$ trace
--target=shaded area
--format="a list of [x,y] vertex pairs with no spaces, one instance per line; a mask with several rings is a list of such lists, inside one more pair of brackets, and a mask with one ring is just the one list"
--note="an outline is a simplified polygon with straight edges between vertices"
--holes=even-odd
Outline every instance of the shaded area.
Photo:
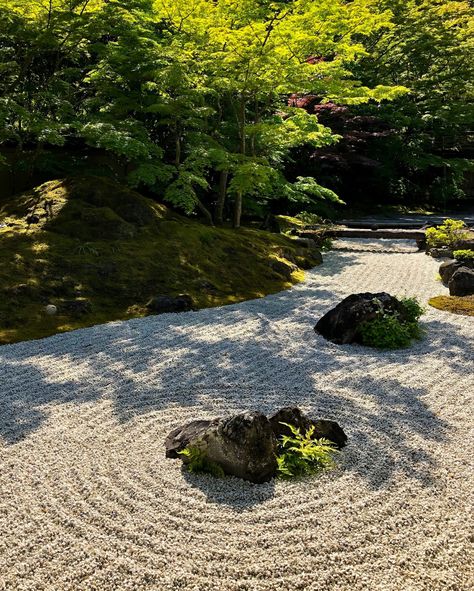
[[[234,230],[210,227],[177,215],[164,206],[110,180],[92,177],[51,181],[0,206],[0,250],[0,344],[44,337],[55,333],[115,320],[148,315],[147,303],[153,296],[189,294],[198,308],[222,305],[259,297],[285,289],[304,278],[303,270],[317,265],[319,253],[280,235],[250,229]],[[58,306],[59,314],[51,317],[44,313],[47,304]]]
[[[318,317],[344,295],[319,284],[332,271],[332,280],[345,273],[348,265],[357,265],[363,255],[334,255],[330,266],[319,269],[308,283],[269,297],[219,309],[130,321],[125,324],[110,324],[38,342],[32,357],[31,344],[26,343],[1,349],[2,416],[0,430],[5,443],[13,444],[37,430],[48,415],[48,406],[70,402],[78,403],[106,398],[112,400],[115,416],[124,424],[143,415],[177,406],[189,409],[189,418],[207,418],[250,408],[269,414],[283,406],[295,404],[315,418],[322,417],[338,421],[349,436],[349,446],[343,455],[347,458],[347,469],[355,472],[373,488],[385,486],[398,471],[426,485],[431,485],[435,460],[428,451],[433,442],[440,442],[450,435],[448,427],[424,401],[429,389],[439,383],[437,372],[450,371],[454,379],[463,377],[470,359],[472,339],[457,333],[461,328],[449,322],[430,318],[422,321],[428,336],[410,349],[386,352],[355,346],[333,346],[314,333],[313,327]],[[207,481],[191,475],[189,479],[208,495]],[[231,502],[225,489],[213,502]]]

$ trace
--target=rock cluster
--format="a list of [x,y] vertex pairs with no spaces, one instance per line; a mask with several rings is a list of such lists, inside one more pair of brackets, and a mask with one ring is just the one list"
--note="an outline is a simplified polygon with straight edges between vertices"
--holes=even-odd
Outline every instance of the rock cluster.
[[474,269],[472,264],[466,262],[462,262],[454,260],[450,260],[442,263],[439,269],[439,273],[444,284],[448,286],[451,296],[468,296],[474,294]]
[[327,438],[341,448],[346,444],[347,438],[343,430],[336,422],[327,420],[313,420],[304,415],[298,407],[285,407],[269,418],[257,411],[248,411],[226,418],[216,418],[212,420],[196,420],[175,429],[165,438],[166,458],[181,458],[185,464],[189,462],[189,458],[179,453],[188,447],[198,449],[210,463],[218,465],[226,474],[236,476],[255,483],[265,482],[275,477],[277,473],[277,439],[285,434],[289,434],[289,429],[282,422],[287,423],[299,428],[304,432],[311,426],[315,426],[314,439]]
[[382,292],[380,293],[365,293],[353,294],[347,297],[334,308],[325,314],[318,322],[315,327],[315,331],[331,342],[338,344],[347,344],[360,342],[360,326],[365,322],[374,320],[379,313],[398,314],[402,323],[405,316],[405,310],[399,301],[388,293]]

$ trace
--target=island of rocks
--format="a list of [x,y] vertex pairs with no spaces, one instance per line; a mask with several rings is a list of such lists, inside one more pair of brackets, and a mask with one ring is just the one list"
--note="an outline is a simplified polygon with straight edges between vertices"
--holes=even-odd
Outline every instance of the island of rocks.
[[248,411],[225,418],[220,417],[210,420],[196,420],[174,429],[165,439],[166,458],[179,458],[186,464],[190,459],[182,453],[184,449],[197,448],[204,454],[209,462],[220,467],[225,475],[232,475],[256,483],[262,483],[270,480],[277,475],[277,452],[278,440],[284,435],[290,435],[291,431],[284,423],[300,429],[304,434],[310,427],[314,427],[314,439],[327,439],[340,449],[345,446],[348,438],[336,421],[322,419],[314,420],[305,415],[298,407],[284,407],[269,418],[259,411]]

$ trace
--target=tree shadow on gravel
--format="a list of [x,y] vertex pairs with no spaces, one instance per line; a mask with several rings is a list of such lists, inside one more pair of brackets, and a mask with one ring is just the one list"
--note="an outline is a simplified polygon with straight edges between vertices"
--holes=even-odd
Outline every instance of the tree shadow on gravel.
[[[49,405],[89,402],[105,397],[112,400],[117,418],[124,423],[138,416],[178,406],[189,409],[189,420],[208,415],[220,416],[250,408],[271,414],[285,405],[298,405],[310,415],[337,420],[348,434],[347,467],[374,488],[386,486],[399,472],[428,486],[432,485],[435,462],[431,448],[449,437],[450,427],[433,412],[424,400],[428,393],[427,376],[422,375],[413,382],[403,374],[427,355],[436,360],[440,367],[448,366],[454,377],[464,375],[470,348],[454,324],[433,320],[427,321],[428,337],[410,350],[388,353],[350,346],[340,347],[327,342],[312,331],[316,321],[339,297],[338,293],[313,284],[238,305],[176,316],[170,315],[99,326],[58,336],[34,344],[26,343],[0,349],[0,435],[6,444],[14,444],[39,429],[47,417]],[[238,506],[246,495],[239,493],[233,502],[233,479],[218,488],[192,476],[193,486],[199,486],[212,502]],[[249,504],[259,497],[250,494]],[[403,365],[395,376],[394,366]],[[170,420],[169,430],[177,426]]]
[[226,477],[217,479],[211,475],[190,473],[184,466],[182,470],[183,477],[190,487],[199,489],[205,495],[208,502],[215,504],[227,506],[237,513],[241,513],[250,510],[255,506],[272,498],[275,493],[275,480],[270,481],[262,484],[254,484],[235,477]]

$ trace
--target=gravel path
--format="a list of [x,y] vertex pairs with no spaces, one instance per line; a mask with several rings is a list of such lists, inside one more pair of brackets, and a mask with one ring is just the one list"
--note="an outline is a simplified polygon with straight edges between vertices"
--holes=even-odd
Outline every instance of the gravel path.
[[[466,591],[474,588],[472,500],[473,478],[473,368],[474,319],[429,309],[423,321],[428,337],[407,351],[379,352],[356,346],[334,346],[312,332],[316,320],[349,292],[384,290],[426,298],[446,291],[436,280],[437,262],[417,252],[381,252],[360,240],[352,250],[336,250],[325,255],[325,264],[308,273],[306,282],[280,294],[228,307],[178,315],[168,315],[99,326],[42,340],[0,348],[0,590],[300,591]],[[231,478],[220,480],[183,473],[179,462],[163,459],[163,438],[180,422],[253,408],[269,413],[286,404],[297,404],[311,414],[338,420],[351,438],[338,470],[318,478],[253,485]]]

